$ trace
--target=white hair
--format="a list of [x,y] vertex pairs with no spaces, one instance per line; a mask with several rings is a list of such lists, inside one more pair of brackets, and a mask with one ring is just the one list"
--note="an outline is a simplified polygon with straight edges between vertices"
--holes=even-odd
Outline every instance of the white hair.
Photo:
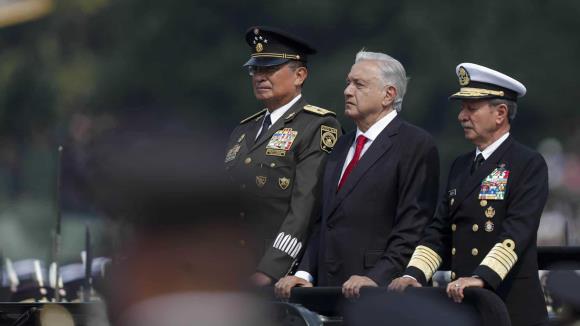
[[409,78],[406,76],[406,72],[403,66],[399,61],[384,53],[372,52],[368,52],[363,49],[356,54],[355,63],[365,60],[371,60],[376,62],[381,72],[381,77],[385,84],[393,86],[398,91],[394,103],[394,109],[399,113],[402,109],[402,103],[406,91]]

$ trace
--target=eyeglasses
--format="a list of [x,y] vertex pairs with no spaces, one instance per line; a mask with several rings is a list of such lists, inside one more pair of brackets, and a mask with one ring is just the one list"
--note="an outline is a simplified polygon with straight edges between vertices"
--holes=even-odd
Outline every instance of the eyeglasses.
[[257,74],[262,74],[269,75],[274,73],[279,70],[284,66],[287,64],[283,62],[283,64],[271,66],[248,66],[248,72],[250,76],[253,76]]

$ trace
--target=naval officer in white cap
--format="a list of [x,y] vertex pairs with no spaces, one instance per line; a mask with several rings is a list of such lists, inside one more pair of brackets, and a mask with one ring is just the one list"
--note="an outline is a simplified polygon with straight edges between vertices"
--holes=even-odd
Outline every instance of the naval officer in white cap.
[[465,138],[475,145],[475,149],[456,158],[451,166],[446,191],[433,220],[427,228],[409,263],[404,276],[393,281],[388,287],[392,290],[402,291],[409,286],[419,287],[426,284],[445,259],[450,259],[452,280],[447,289],[448,296],[456,302],[463,302],[465,287],[477,287],[490,289],[500,296],[507,306],[512,325],[534,325],[544,323],[547,318],[546,307],[538,276],[536,239],[541,215],[548,195],[548,176],[546,163],[539,153],[517,142],[510,133],[510,123],[516,117],[518,99],[526,94],[526,88],[522,83],[502,73],[483,66],[471,63],[461,63],[455,68],[461,89],[449,98],[462,101],[458,119],[463,129]]

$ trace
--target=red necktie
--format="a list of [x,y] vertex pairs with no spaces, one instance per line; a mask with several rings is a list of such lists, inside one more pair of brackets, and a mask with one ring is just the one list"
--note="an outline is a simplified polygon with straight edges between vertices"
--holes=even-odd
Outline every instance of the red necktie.
[[353,157],[347,166],[339,183],[338,187],[338,191],[342,186],[351,172],[357,164],[360,158],[361,153],[363,148],[365,144],[368,139],[363,135],[359,135],[357,138],[355,152]]

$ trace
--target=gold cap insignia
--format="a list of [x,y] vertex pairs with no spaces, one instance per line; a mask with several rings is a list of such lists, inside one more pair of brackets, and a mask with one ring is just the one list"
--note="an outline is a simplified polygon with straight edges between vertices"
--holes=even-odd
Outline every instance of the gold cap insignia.
[[491,206],[489,206],[485,211],[485,216],[488,218],[493,218],[495,215],[495,209]]
[[264,187],[267,181],[267,177],[265,176],[256,176],[256,185],[260,188]]
[[470,82],[470,78],[469,74],[465,69],[463,66],[461,66],[458,71],[459,84],[462,86],[467,86]]
[[262,52],[264,48],[263,47],[262,43],[257,43],[256,48],[255,48],[258,53]]
[[279,185],[282,190],[286,190],[290,184],[290,179],[285,177],[282,177],[278,179],[278,183]]
[[321,149],[327,152],[329,152],[332,150],[336,143],[338,138],[338,131],[336,128],[328,127],[330,126],[321,125],[321,136],[320,143]]

